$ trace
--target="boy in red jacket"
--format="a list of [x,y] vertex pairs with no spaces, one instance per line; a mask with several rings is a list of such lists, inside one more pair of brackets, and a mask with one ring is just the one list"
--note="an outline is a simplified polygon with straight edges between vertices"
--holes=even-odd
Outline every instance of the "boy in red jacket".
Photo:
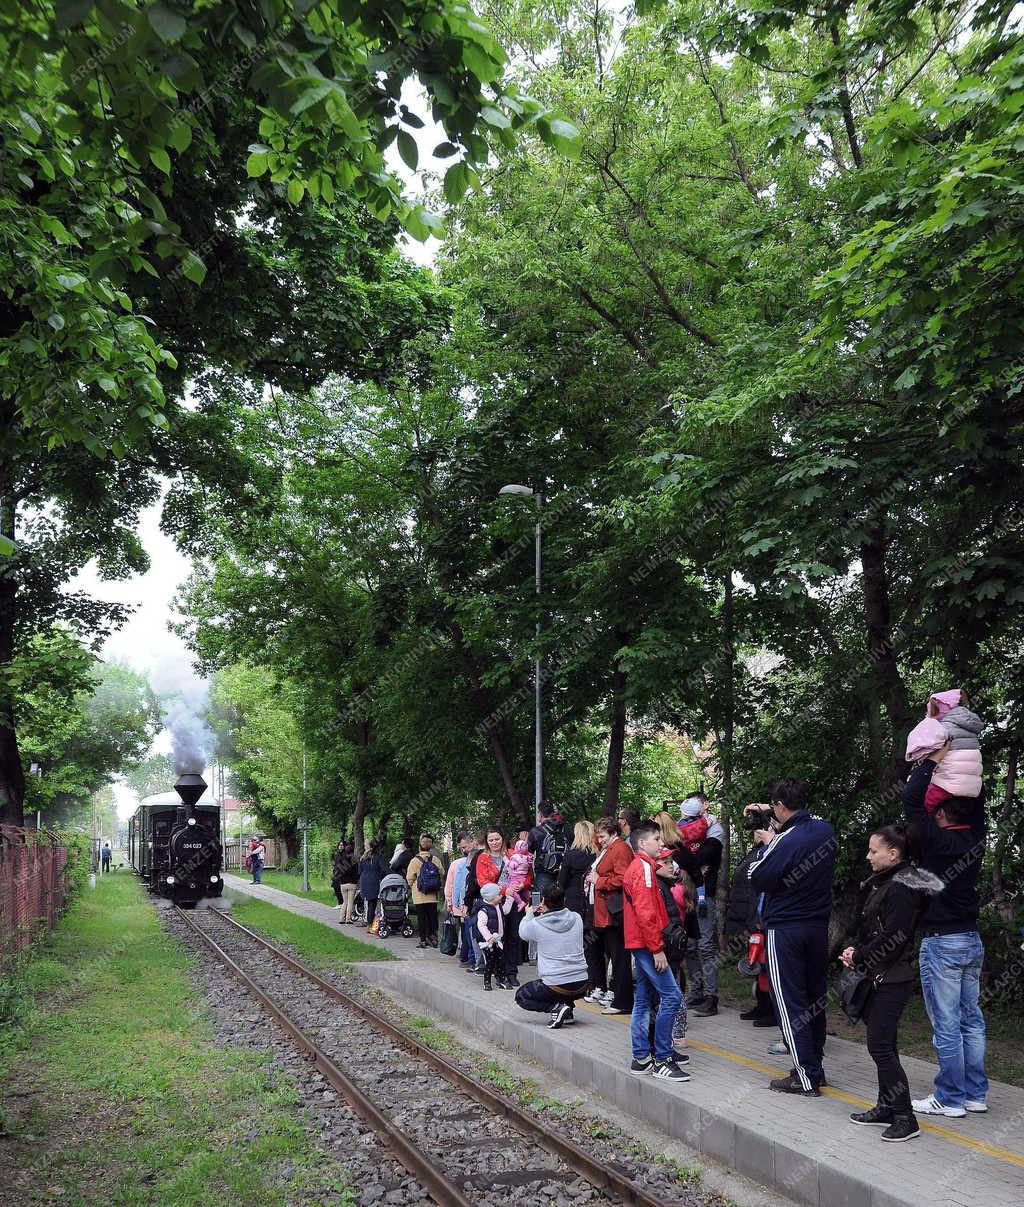
[[[673,1059],[672,1030],[683,997],[664,950],[663,931],[670,921],[657,879],[657,857],[662,845],[661,831],[657,826],[645,823],[635,830],[637,854],[624,875],[623,883],[625,947],[634,955],[636,980],[634,1004],[631,1020],[632,1061],[629,1073],[639,1076],[650,1074],[664,1080],[687,1081],[690,1077]],[[654,996],[658,998],[653,1055],[650,1050],[649,1018]]]

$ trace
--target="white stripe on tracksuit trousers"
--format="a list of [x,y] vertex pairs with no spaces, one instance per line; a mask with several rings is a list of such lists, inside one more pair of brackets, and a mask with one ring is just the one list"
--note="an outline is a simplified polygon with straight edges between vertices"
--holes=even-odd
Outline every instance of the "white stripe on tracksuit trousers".
[[766,932],[766,947],[770,986],[774,991],[773,996],[782,1032],[791,1054],[794,1068],[804,1089],[810,1091],[813,1087],[809,1077],[800,1062],[797,1048],[782,989],[783,983],[778,966],[774,932],[770,928]]

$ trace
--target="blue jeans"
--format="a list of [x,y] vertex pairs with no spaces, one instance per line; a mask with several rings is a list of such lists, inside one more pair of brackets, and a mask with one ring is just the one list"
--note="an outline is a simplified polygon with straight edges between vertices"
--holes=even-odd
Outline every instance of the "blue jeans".
[[263,865],[260,861],[254,860],[252,862],[252,869],[253,883],[257,884],[261,884],[261,878]]
[[946,1106],[962,1107],[965,1100],[985,1102],[989,1084],[984,1071],[986,1032],[984,1019],[979,1006],[980,980],[984,951],[979,933],[971,932],[924,937],[920,950],[920,970],[922,990],[933,1031],[933,1041],[939,1064],[939,1072],[934,1083],[935,1096]]
[[662,1062],[669,1059],[673,1050],[672,1039],[673,1026],[682,1000],[680,988],[670,968],[666,967],[663,971],[656,970],[652,953],[646,949],[632,951],[635,962],[635,993],[630,1028],[633,1059],[641,1060],[650,1055],[649,1038],[649,1019],[653,994],[657,994],[658,1002],[654,1033],[655,1059]]
[[462,934],[463,950],[467,957],[465,962],[474,967],[479,967],[481,962],[475,928],[475,916],[469,915],[462,920]]

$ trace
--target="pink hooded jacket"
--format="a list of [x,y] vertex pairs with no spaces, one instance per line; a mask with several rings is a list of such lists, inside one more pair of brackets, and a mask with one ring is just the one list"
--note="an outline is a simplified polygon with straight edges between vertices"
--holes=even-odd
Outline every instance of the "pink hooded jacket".
[[953,689],[931,695],[927,707],[927,717],[908,734],[906,753],[907,762],[918,762],[949,742],[951,748],[933,773],[931,783],[953,795],[974,798],[981,794],[983,768],[979,737],[984,726],[976,714],[961,705],[962,689]]

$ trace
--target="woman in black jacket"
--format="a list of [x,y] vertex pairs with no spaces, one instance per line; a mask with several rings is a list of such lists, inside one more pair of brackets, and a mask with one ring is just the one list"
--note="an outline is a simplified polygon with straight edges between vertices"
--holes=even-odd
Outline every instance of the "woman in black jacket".
[[381,879],[391,870],[381,851],[381,843],[377,840],[373,840],[358,863],[359,891],[366,905],[367,932],[371,930],[379,896]]
[[881,1139],[895,1143],[916,1137],[921,1133],[912,1109],[907,1078],[899,1059],[897,1027],[913,986],[914,933],[927,896],[942,890],[943,882],[935,875],[908,863],[908,840],[904,826],[885,826],[871,833],[867,857],[872,873],[861,885],[863,893],[857,943],[846,947],[840,958],[843,964],[871,977],[872,986],[863,1016],[867,1026],[867,1048],[878,1069],[878,1102],[870,1110],[849,1115],[854,1124],[884,1127]]
[[359,877],[352,843],[340,840],[333,855],[332,878],[331,883],[338,901],[340,925],[351,922],[357,882]]
[[592,926],[592,911],[589,906],[584,879],[591,868],[597,855],[594,824],[587,820],[582,820],[575,823],[573,841],[565,855],[558,875],[557,884],[564,890],[566,907],[580,915],[585,927]]

